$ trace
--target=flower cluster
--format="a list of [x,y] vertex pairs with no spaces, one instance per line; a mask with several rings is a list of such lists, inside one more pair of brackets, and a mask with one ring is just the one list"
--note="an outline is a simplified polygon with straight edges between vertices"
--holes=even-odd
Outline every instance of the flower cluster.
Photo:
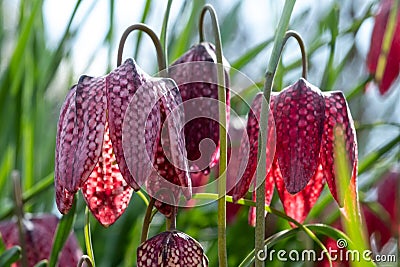
[[[122,214],[128,206],[133,191],[139,190],[141,185],[145,185],[149,194],[157,199],[155,205],[168,218],[172,213],[171,204],[176,204],[181,190],[188,200],[191,196],[191,180],[189,176],[189,160],[191,169],[197,172],[201,170],[205,173],[219,160],[219,148],[206,155],[200,155],[199,145],[202,140],[208,137],[218,145],[218,123],[209,119],[215,117],[218,112],[218,104],[214,102],[194,102],[198,109],[206,111],[215,115],[205,116],[189,121],[184,127],[184,136],[182,131],[185,114],[191,109],[192,104],[184,105],[186,101],[203,98],[218,99],[216,80],[215,66],[210,67],[187,63],[202,61],[215,63],[216,59],[214,48],[211,44],[202,43],[195,46],[174,63],[169,73],[172,79],[152,78],[137,66],[134,60],[130,59],[106,76],[97,78],[82,76],[77,84],[71,88],[61,109],[57,130],[55,172],[56,200],[60,212],[65,213],[69,211],[75,193],[81,188],[89,208],[99,222],[106,226],[113,224]],[[182,84],[179,89],[174,80]]]

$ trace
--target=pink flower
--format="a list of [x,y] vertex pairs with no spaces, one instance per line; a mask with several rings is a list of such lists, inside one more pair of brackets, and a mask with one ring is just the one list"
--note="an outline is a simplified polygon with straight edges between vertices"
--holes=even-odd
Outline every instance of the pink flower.
[[[209,174],[209,169],[216,165],[219,159],[219,134],[218,111],[218,99],[217,62],[215,48],[211,43],[203,42],[192,47],[183,55],[178,60],[174,62],[169,70],[170,77],[175,80],[179,87],[183,102],[186,120],[184,127],[186,148],[189,162],[192,171],[201,171],[205,174]],[[229,123],[230,106],[229,108],[230,91],[226,89],[226,96],[227,104],[226,108],[227,114],[227,126]],[[216,149],[209,149],[210,143],[201,147],[200,142],[209,138],[215,145]],[[225,69],[225,84],[227,89],[229,86],[229,75]],[[229,65],[224,58],[224,65]]]
[[[338,126],[344,138],[350,170],[349,176],[355,179],[357,164],[357,148],[355,131],[352,118],[345,99],[341,91],[323,92],[303,79],[277,93],[272,93],[270,106],[272,111],[269,116],[269,127],[267,151],[266,204],[270,204],[275,183],[286,213],[302,223],[322,192],[324,182],[326,181],[333,196],[341,207],[343,200],[338,198],[336,186],[337,182],[334,163],[334,128]],[[249,188],[256,171],[257,161],[258,131],[259,127],[258,120],[260,116],[262,95],[258,94],[253,102],[247,125],[247,135],[249,136],[250,146],[241,150],[243,155],[249,155],[248,159],[243,156],[242,163],[247,161],[243,176],[235,188],[233,195],[234,200],[244,197]],[[250,222],[254,223],[254,210],[250,210]],[[274,155],[275,139],[276,141],[276,151]],[[276,139],[274,133],[276,128]]]
[[393,38],[386,56],[386,63],[382,73],[377,73],[378,63],[382,53],[382,46],[388,23],[390,12],[394,3],[394,0],[381,0],[378,12],[375,17],[375,22],[371,38],[371,44],[367,59],[367,65],[369,72],[375,76],[375,80],[379,87],[380,92],[382,95],[387,92],[394,81],[399,76],[400,70],[400,12],[397,12],[397,21],[395,22]]
[[[28,218],[28,216],[23,220],[23,224],[25,232],[25,240],[26,248],[25,252],[28,260],[28,265],[33,267],[40,261],[44,259],[49,259],[55,232],[58,223],[58,219],[56,216],[48,214],[44,214]],[[82,252],[79,247],[76,237],[71,233],[59,256],[58,266],[63,267],[76,266],[82,254]],[[18,229],[17,223],[14,221],[4,221],[0,223],[0,233],[7,248],[17,245],[20,245]],[[19,262],[13,266],[22,266]]]

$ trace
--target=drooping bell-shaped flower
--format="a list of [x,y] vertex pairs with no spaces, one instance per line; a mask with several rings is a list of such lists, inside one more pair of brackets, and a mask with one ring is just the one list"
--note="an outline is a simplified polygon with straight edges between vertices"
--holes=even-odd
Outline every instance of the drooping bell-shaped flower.
[[[271,162],[267,162],[266,193],[266,203],[269,204],[273,193],[273,184],[275,183],[286,213],[300,222],[304,220],[322,191],[324,182],[326,181],[333,196],[341,207],[344,199],[339,199],[337,191],[337,181],[335,169],[335,157],[334,153],[335,133],[341,133],[344,138],[347,153],[346,158],[350,169],[349,177],[355,180],[357,164],[357,152],[355,131],[352,118],[345,99],[341,92],[322,92],[303,79],[277,93],[272,93],[270,106],[272,111],[269,117],[274,119],[276,130],[276,151],[271,169],[267,169]],[[248,189],[255,172],[257,163],[250,163],[257,158],[257,143],[250,141],[249,163],[245,172],[235,189],[233,197],[236,200],[244,196]],[[247,132],[249,140],[256,140],[258,136],[258,123],[254,116],[249,113]],[[261,113],[261,97],[256,97],[252,105],[252,112],[257,114]],[[251,209],[249,221],[253,224],[255,212]],[[267,160],[270,161],[272,156],[267,149]],[[270,131],[274,128],[270,126]]]
[[[33,267],[40,261],[44,259],[49,259],[52,247],[55,231],[58,223],[58,219],[56,216],[48,214],[45,214],[32,217],[26,214],[26,218],[22,220],[25,233],[25,242],[27,262],[29,267]],[[71,233],[66,242],[59,256],[58,262],[58,266],[63,267],[76,266],[79,260],[82,255],[82,251],[79,247],[76,237]],[[9,221],[4,221],[0,223],[0,234],[7,248],[17,245],[20,245],[18,225],[16,221],[11,220]],[[22,266],[19,260],[14,266]]]
[[[191,181],[188,174],[189,169],[186,156],[185,143],[183,132],[181,130],[183,129],[184,113],[182,106],[182,102],[178,88],[172,80],[168,79],[163,79],[164,87],[158,89],[159,98],[158,103],[160,111],[160,121],[162,125],[155,152],[153,168],[149,176],[146,181],[146,188],[149,194],[157,199],[155,205],[166,217],[170,217],[173,213],[174,206],[177,206],[181,191],[188,200],[191,196]],[[132,165],[138,165],[134,161]],[[137,151],[132,151],[132,153],[137,153]],[[155,83],[159,84],[160,80]]]
[[[217,62],[215,48],[213,44],[203,42],[192,47],[173,64],[169,70],[169,76],[175,80],[179,87],[184,107],[185,115],[185,123],[184,128],[187,154],[191,170],[195,172],[202,170],[204,174],[208,174],[210,168],[214,166],[219,160],[219,142],[218,95]],[[227,124],[229,124],[230,104],[230,91],[226,89],[227,113]],[[225,86],[229,89],[229,78],[228,71],[225,69]],[[229,65],[225,59],[223,59],[225,68]],[[211,140],[213,144],[209,143]]]
[[175,84],[169,79],[154,79],[141,70],[131,58],[106,76],[97,78],[82,76],[77,84],[69,91],[60,113],[57,131],[55,173],[56,201],[60,212],[65,213],[69,211],[75,193],[81,188],[85,199],[92,213],[101,224],[108,226],[115,222],[125,210],[131,197],[133,190],[139,190],[140,186],[144,184],[157,167],[158,162],[156,153],[159,149],[160,140],[168,139],[173,150],[181,153],[174,153],[174,161],[181,169],[175,173],[168,172],[160,176],[169,181],[179,180],[178,184],[185,187],[185,196],[190,198],[190,183],[185,165],[184,137],[173,124],[178,116],[172,116],[171,122],[164,128],[162,119],[172,107],[177,105],[181,100]]
[[[381,0],[379,10],[375,17],[375,22],[371,38],[370,48],[367,59],[367,66],[370,73],[374,75],[375,80],[379,86],[379,90],[382,95],[387,92],[392,84],[399,75],[400,73],[400,7],[397,13],[397,19],[395,23],[393,37],[387,52],[383,52],[382,49],[386,32],[387,32],[390,13],[394,5],[394,0]],[[382,58],[386,58],[386,62],[382,67],[385,69],[378,70],[379,61],[384,59]]]
[[175,230],[163,232],[149,239],[140,245],[137,250],[137,266],[140,267],[175,266],[198,267],[208,267],[208,260],[200,243],[186,234]]
[[[400,232],[400,223],[398,219],[400,215],[399,208],[397,202],[400,198],[400,193],[399,189],[400,183],[400,171],[393,169],[381,176],[380,181],[375,187],[371,189],[376,195],[376,202],[383,208],[375,211],[366,203],[362,205],[365,221],[370,238],[371,244],[378,251],[382,249],[389,240],[391,238],[396,238]],[[382,214],[386,214],[388,216],[382,216]]]

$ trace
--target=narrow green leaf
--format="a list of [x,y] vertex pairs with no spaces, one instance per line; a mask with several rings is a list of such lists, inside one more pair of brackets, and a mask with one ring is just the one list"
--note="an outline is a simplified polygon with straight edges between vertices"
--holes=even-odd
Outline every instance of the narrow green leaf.
[[399,145],[400,141],[400,133],[399,135],[391,140],[381,147],[367,155],[360,163],[359,165],[358,172],[360,174],[365,172],[370,169],[378,162],[381,157]]
[[239,70],[245,66],[249,63],[261,52],[268,47],[268,45],[272,43],[273,39],[273,37],[271,37],[261,43],[250,49],[244,54],[234,61],[231,65],[233,68]]
[[8,178],[9,176],[10,178],[11,171],[14,167],[14,166],[15,150],[14,146],[10,145],[8,145],[4,152],[2,153],[4,153],[2,161],[0,165],[0,192],[2,192],[2,196],[6,195],[6,192],[4,192],[5,188],[5,184]]
[[32,46],[30,46],[24,59],[24,63],[26,67],[25,70],[24,80],[22,94],[22,105],[21,130],[23,134],[22,137],[22,162],[23,166],[22,170],[23,184],[23,188],[26,190],[32,187],[34,183],[34,132],[33,119],[35,111],[35,107],[32,103],[32,100],[35,88],[35,73],[34,75],[35,66],[33,56]]
[[29,201],[33,198],[41,194],[52,186],[54,182],[54,174],[53,172],[41,179],[33,186],[28,190],[23,193],[23,199],[24,203],[28,202]]
[[[341,130],[335,131],[339,128],[335,129],[334,157],[334,161],[336,176],[336,186],[339,199],[344,201],[341,219],[343,225],[346,232],[349,236],[353,243],[353,244],[349,246],[350,249],[358,251],[358,255],[365,255],[362,253],[368,249],[368,242],[365,234],[366,234],[365,224],[362,223],[361,215],[359,207],[358,192],[357,184],[350,175],[351,166],[347,160],[345,144],[344,138]],[[362,267],[367,266],[375,266],[371,261],[367,261],[364,257],[359,257],[359,260],[352,261],[352,266],[358,266]]]
[[21,258],[21,247],[17,246],[13,246],[0,255],[0,266],[5,267],[9,266],[13,263],[14,263]]
[[62,217],[58,224],[55,235],[51,253],[50,256],[49,263],[49,267],[55,267],[57,263],[59,254],[63,247],[71,232],[71,230],[73,226],[75,218],[76,206],[76,197],[78,196],[75,196],[72,206],[68,214],[62,216]]
[[5,247],[4,241],[0,232],[0,254],[2,254],[6,249],[6,245]]
[[108,59],[108,63],[107,72],[110,72],[112,67],[112,57],[114,46],[113,48],[114,30],[115,5],[115,1],[113,0],[109,0],[109,25],[108,29],[104,42],[105,44],[108,48],[108,56],[107,54]]
[[[148,16],[151,5],[152,0],[146,0],[146,2],[142,13],[141,22],[145,24]],[[135,52],[134,56],[135,60],[137,60],[139,53],[142,36],[143,33],[140,31],[139,31],[135,46]]]
[[204,4],[205,0],[199,0],[197,1],[190,1],[192,7],[190,15],[187,22],[179,22],[182,23],[186,23],[182,25],[186,25],[182,32],[179,34],[175,40],[175,45],[170,49],[172,50],[169,62],[176,59],[180,56],[191,46],[192,38],[198,23],[199,14],[201,10],[201,8]]
[[[19,36],[16,47],[13,53],[10,63],[10,67],[11,75],[15,74],[18,70],[27,46],[29,38],[30,37],[32,32],[33,32],[34,22],[38,12],[41,10],[42,4],[42,0],[37,0],[39,1],[36,1],[34,6],[30,14],[29,15],[29,19],[25,21],[22,28],[21,33]],[[18,87],[16,87],[14,91],[10,92],[14,95],[16,95]],[[0,84],[0,88],[2,88],[4,84]]]
[[[78,25],[78,29],[71,31],[71,26],[82,0],[77,0],[72,13],[70,17],[62,38],[58,44],[56,51],[54,51],[52,56],[50,59],[46,59],[45,64],[46,62],[46,67],[44,67],[44,71],[42,71],[42,77],[39,88],[47,88],[53,78],[55,73],[58,68],[53,67],[58,66],[62,59],[66,44],[78,31],[79,27]],[[84,18],[89,18],[88,13],[91,12],[98,1],[94,1],[90,8],[88,10],[87,14],[85,14]],[[79,22],[82,25],[85,19]]]
[[369,82],[373,80],[373,76],[371,75],[369,76],[363,80],[361,82],[348,92],[346,94],[346,99],[349,101],[353,99],[356,96],[363,91],[365,87]]
[[331,36],[331,40],[329,45],[330,49],[329,56],[324,72],[320,88],[325,91],[328,91],[332,89],[331,87],[334,81],[332,76],[335,52],[336,44],[336,40],[338,36],[339,30],[338,31],[339,23],[339,15],[340,13],[339,6],[335,3],[331,11],[325,19],[323,25],[327,25],[329,29]]
[[239,28],[240,20],[240,11],[243,1],[237,1],[234,6],[230,8],[230,9],[227,13],[221,20],[220,26],[221,32],[221,40],[222,44],[229,43],[237,36],[237,29]]

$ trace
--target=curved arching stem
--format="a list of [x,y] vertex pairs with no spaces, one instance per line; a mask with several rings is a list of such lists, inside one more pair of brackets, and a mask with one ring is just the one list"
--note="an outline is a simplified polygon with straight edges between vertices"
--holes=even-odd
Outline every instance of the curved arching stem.
[[287,40],[292,37],[295,38],[300,48],[302,57],[302,77],[305,79],[307,79],[308,66],[308,60],[305,45],[303,40],[301,36],[298,32],[292,30],[288,30],[290,31],[287,31],[284,37],[281,49],[281,53],[286,44]]
[[[150,201],[147,207],[143,223],[142,230],[141,239],[141,243],[145,242],[147,240],[149,228],[151,223],[152,219],[157,212],[157,209],[153,210],[154,205],[157,198],[161,193],[165,193],[169,194],[170,200],[171,198],[172,203],[177,203],[174,195],[170,190],[163,188],[156,192],[154,196],[150,198]],[[172,211],[171,218],[167,218],[166,221],[167,230],[174,230],[176,227],[176,220],[177,208],[175,205],[171,205],[172,207]]]
[[227,154],[226,109],[225,75],[224,74],[222,46],[221,39],[220,30],[216,13],[214,9],[211,5],[207,4],[203,8],[201,12],[199,25],[200,35],[200,42],[204,41],[203,23],[204,21],[205,15],[208,11],[211,17],[216,49],[218,81],[219,118],[220,153],[219,169],[218,190],[218,250],[219,266],[223,267],[227,265],[226,236],[226,178]]
[[117,60],[117,66],[120,66],[122,62],[122,55],[124,47],[126,40],[130,33],[136,30],[138,30],[144,32],[149,35],[156,49],[159,71],[165,70],[167,67],[166,58],[163,51],[161,43],[158,37],[153,30],[148,27],[147,25],[140,23],[132,25],[126,29],[122,36],[120,40],[118,51]]
[[[255,239],[255,253],[257,253],[264,250],[265,226],[265,178],[267,174],[266,171],[266,145],[268,141],[268,129],[269,105],[273,81],[282,51],[283,43],[290,19],[296,0],[286,0],[283,9],[277,28],[275,35],[273,48],[265,76],[266,79],[264,85],[262,102],[261,106],[260,123],[258,141],[258,151],[257,158],[258,162],[256,174],[256,216]],[[260,267],[265,265],[262,259],[256,257],[255,266]]]
[[147,207],[143,223],[142,230],[141,239],[141,243],[145,242],[147,240],[149,227],[153,216],[154,215],[152,211],[155,202],[155,198],[151,198],[149,203]]

